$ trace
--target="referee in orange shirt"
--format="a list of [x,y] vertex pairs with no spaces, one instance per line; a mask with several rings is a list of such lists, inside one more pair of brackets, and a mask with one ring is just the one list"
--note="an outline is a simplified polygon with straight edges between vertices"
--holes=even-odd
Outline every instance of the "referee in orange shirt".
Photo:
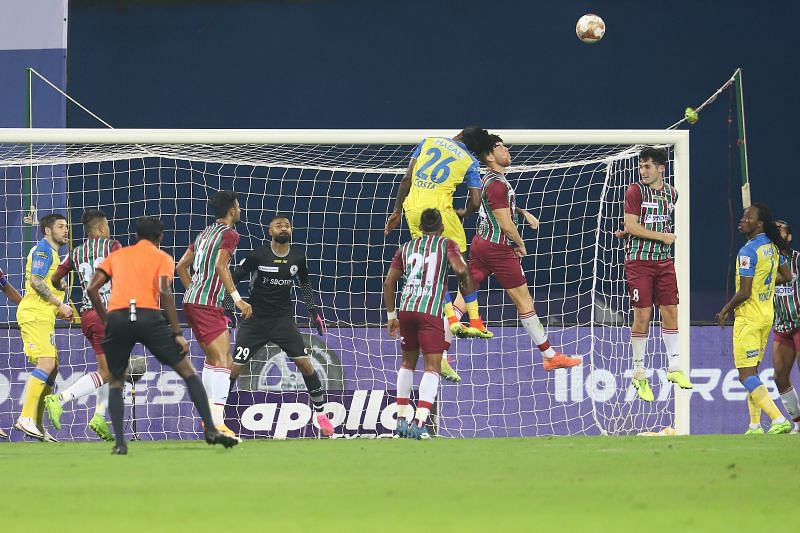
[[[141,217],[136,221],[137,243],[109,254],[96,270],[87,291],[94,308],[106,327],[106,336],[103,344],[111,377],[108,408],[111,416],[116,442],[111,454],[128,454],[123,429],[123,402],[122,389],[132,347],[138,342],[142,344],[163,364],[171,366],[185,381],[191,398],[203,421],[206,443],[232,447],[240,441],[236,438],[220,433],[213,424],[207,396],[201,381],[187,357],[188,346],[178,322],[176,309],[171,287],[174,276],[174,262],[172,257],[158,248],[163,232],[163,225],[159,219],[152,217]],[[113,280],[107,312],[98,292],[109,280]]]

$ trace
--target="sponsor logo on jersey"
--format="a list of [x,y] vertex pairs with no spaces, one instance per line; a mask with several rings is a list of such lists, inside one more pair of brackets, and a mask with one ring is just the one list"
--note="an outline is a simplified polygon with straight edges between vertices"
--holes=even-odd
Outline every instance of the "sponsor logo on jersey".
[[793,296],[795,292],[793,286],[789,285],[790,286],[775,286],[775,295],[780,297]]
[[266,272],[275,273],[279,272],[279,267],[278,267],[259,265],[258,268],[259,271]]
[[739,256],[739,260],[740,268],[744,269],[748,269],[751,268],[751,260],[749,256]]
[[667,214],[645,214],[645,223],[654,223],[671,222],[671,217]]
[[759,349],[755,349],[753,350],[747,350],[745,354],[746,354],[746,358],[754,358],[759,356],[760,351]]
[[657,202],[642,202],[642,207],[645,209],[657,209],[659,205]]

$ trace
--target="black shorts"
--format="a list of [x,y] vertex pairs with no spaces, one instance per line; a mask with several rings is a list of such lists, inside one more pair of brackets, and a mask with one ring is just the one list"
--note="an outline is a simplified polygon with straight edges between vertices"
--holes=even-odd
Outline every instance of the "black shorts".
[[293,317],[253,317],[241,321],[236,336],[236,347],[233,359],[234,364],[245,365],[252,355],[270,342],[278,346],[292,359],[306,356],[305,343]]
[[136,343],[141,343],[163,364],[173,367],[183,359],[171,330],[166,319],[160,311],[151,309],[137,309],[137,320],[132,323],[129,319],[129,313],[126,309],[109,312],[106,328],[105,338],[102,342],[110,372],[115,377],[124,376],[129,362],[131,350]]

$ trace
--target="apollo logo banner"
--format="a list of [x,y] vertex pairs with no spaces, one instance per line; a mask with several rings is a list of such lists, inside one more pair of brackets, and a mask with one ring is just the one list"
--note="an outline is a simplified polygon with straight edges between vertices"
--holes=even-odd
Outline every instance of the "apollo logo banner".
[[[286,392],[265,392],[235,391],[229,397],[226,412],[226,425],[243,437],[252,438],[266,437],[278,439],[316,437],[320,431],[307,393],[298,391]],[[326,404],[325,411],[335,429],[336,436],[351,438],[380,438],[391,437],[396,425],[397,405],[395,401],[395,390],[326,391]]]

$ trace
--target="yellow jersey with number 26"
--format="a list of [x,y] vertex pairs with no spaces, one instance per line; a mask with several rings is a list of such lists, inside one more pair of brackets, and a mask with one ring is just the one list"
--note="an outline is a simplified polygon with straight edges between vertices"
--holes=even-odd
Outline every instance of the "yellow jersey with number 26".
[[404,202],[403,207],[406,211],[419,211],[429,208],[452,209],[452,196],[457,186],[466,181],[468,187],[481,189],[482,185],[478,168],[478,162],[462,142],[440,137],[430,137],[422,140],[415,149],[411,157],[417,160],[412,170],[410,191]]

